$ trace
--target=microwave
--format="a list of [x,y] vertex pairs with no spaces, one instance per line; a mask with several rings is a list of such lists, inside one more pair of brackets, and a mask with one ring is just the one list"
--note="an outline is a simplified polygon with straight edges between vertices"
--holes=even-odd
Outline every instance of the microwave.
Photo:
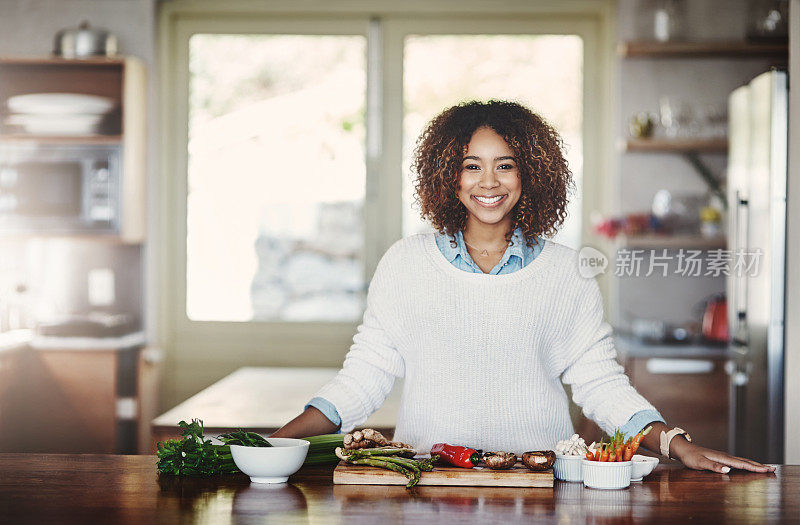
[[114,234],[119,232],[121,211],[121,144],[42,144],[17,141],[0,143],[0,233],[30,233],[75,234],[87,233]]

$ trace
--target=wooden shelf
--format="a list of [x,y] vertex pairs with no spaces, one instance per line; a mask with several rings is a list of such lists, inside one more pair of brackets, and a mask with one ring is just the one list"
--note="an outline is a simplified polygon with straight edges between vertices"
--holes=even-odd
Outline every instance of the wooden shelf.
[[622,142],[621,147],[624,151],[655,152],[716,152],[723,153],[728,151],[728,140],[726,136],[721,138],[689,138],[685,139],[647,138],[642,139],[636,138],[630,138],[626,139]]
[[95,66],[114,66],[118,67],[124,65],[125,61],[125,57],[100,57],[78,58],[72,59],[52,55],[43,57],[39,56],[0,56],[0,64],[15,65],[50,65],[83,66],[88,65]]
[[0,134],[0,141],[17,142],[32,142],[52,144],[114,144],[121,143],[123,139],[122,135],[86,135],[66,136],[44,135],[35,135],[19,133],[10,133],[8,134]]
[[632,236],[620,235],[614,239],[618,247],[631,248],[658,249],[700,249],[704,250],[723,249],[727,247],[727,240],[725,236],[709,237],[705,237],[698,235],[668,235],[647,234]]
[[618,44],[618,55],[627,58],[749,58],[779,57],[788,59],[788,43],[752,43],[744,41],[669,42],[647,41],[623,41]]
[[25,242],[33,240],[63,240],[114,245],[139,245],[143,243],[143,239],[136,238],[130,239],[118,234],[102,234],[104,233],[91,234],[51,233],[47,232],[25,233],[7,232],[0,232],[0,243],[5,242]]

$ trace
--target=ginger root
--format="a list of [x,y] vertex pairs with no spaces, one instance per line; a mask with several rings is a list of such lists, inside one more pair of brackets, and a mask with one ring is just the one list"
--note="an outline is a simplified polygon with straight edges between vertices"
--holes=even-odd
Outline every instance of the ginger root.
[[356,431],[346,434],[343,439],[344,450],[383,447],[408,448],[413,448],[412,446],[401,442],[389,440],[379,432],[371,428],[367,428],[360,431]]

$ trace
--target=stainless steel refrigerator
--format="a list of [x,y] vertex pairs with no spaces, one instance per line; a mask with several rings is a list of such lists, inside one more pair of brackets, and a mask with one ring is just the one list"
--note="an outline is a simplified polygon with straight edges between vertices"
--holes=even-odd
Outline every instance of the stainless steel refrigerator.
[[788,101],[788,76],[786,71],[774,69],[756,77],[747,84],[733,91],[729,97],[729,138],[727,192],[729,206],[728,227],[728,249],[731,255],[730,274],[727,279],[728,313],[731,338],[729,371],[731,379],[730,397],[730,449],[734,454],[772,463],[782,463],[784,446],[784,338],[786,212]]

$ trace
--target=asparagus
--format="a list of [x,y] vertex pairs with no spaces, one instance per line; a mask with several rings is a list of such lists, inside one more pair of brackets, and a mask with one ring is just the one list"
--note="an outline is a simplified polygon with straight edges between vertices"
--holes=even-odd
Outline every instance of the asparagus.
[[413,449],[403,448],[366,448],[364,449],[357,449],[343,450],[342,453],[348,457],[361,458],[373,456],[395,456],[410,455],[412,458],[415,452]]
[[436,462],[439,460],[440,456],[438,455],[434,455],[429,458],[416,461],[422,471],[432,471]]
[[350,462],[354,464],[371,466],[388,469],[402,474],[410,480],[405,487],[410,488],[417,484],[419,480],[419,474],[405,467],[389,461],[385,461],[386,458],[379,459],[375,458],[370,458],[368,459],[355,459]]
[[433,464],[438,460],[439,456],[433,456],[428,459],[416,460],[402,456],[409,453],[415,453],[412,449],[387,448],[381,449],[355,449],[345,450],[340,447],[335,450],[336,455],[341,459],[347,462],[358,465],[364,465],[388,469],[402,474],[410,480],[405,487],[410,488],[416,485],[420,481],[421,472],[427,472],[433,470]]
[[371,459],[377,459],[402,466],[410,470],[416,474],[419,475],[422,469],[420,467],[417,462],[411,459],[401,458],[389,456],[383,457],[374,457]]

